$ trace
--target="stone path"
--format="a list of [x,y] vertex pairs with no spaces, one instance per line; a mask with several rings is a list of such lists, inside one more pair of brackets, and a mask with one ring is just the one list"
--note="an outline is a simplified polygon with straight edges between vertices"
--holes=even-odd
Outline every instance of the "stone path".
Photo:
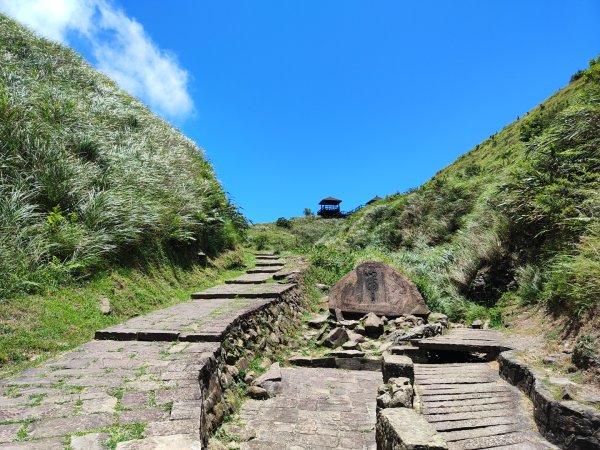
[[376,394],[378,385],[382,383],[381,372],[361,371],[348,371],[336,369],[302,368],[284,368],[282,372],[282,392],[275,397],[267,400],[249,400],[244,403],[240,414],[242,420],[256,431],[257,438],[241,445],[242,450],[320,450],[329,448],[342,449],[375,449]]
[[[220,342],[237,321],[279,301],[281,295],[294,288],[293,284],[227,284],[192,295],[198,299],[165,308],[97,332],[96,339],[35,368],[28,369],[13,378],[0,380],[0,449],[83,450],[104,449],[111,438],[119,450],[134,450],[159,448],[199,448],[203,398],[200,381],[214,371],[214,362],[221,350]],[[282,261],[273,256],[257,257],[258,267],[277,271],[284,266]],[[274,273],[251,277],[266,282]]]
[[448,443],[449,449],[482,449],[487,448],[520,450],[557,448],[542,439],[536,431],[531,414],[526,408],[527,400],[518,390],[501,379],[495,363],[476,363],[472,364],[415,364],[415,384],[423,405],[423,411],[426,418]]
[[502,336],[498,331],[490,330],[463,328],[453,329],[442,335],[416,341],[413,344],[424,350],[452,351],[476,353],[485,353],[490,354],[495,357],[501,352],[510,349],[503,342]]

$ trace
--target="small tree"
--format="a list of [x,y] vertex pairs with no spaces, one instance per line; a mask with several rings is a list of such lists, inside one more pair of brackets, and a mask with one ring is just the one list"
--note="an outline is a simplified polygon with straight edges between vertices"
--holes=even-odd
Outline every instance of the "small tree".
[[289,229],[292,228],[292,222],[289,220],[283,217],[279,217],[275,222],[278,227],[287,228]]
[[313,216],[313,211],[309,208],[304,208],[303,212],[305,217],[309,217]]

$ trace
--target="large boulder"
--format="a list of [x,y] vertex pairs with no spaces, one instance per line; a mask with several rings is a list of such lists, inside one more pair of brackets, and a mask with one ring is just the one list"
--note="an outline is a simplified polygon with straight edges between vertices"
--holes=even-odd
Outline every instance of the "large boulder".
[[329,309],[334,310],[338,309],[345,313],[358,314],[367,314],[371,312],[380,316],[397,317],[407,313],[420,316],[428,316],[429,310],[415,285],[408,278],[391,267],[380,262],[365,262],[348,274],[332,287],[329,297]]

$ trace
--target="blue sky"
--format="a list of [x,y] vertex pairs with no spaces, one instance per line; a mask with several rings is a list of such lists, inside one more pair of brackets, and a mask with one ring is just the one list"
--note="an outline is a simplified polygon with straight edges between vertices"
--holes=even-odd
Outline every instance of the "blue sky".
[[[32,17],[31,4],[66,3],[66,10],[78,4],[82,9],[64,13],[54,38],[68,43],[173,123],[205,149],[227,191],[253,222],[260,222],[301,215],[304,207],[315,209],[320,198],[332,195],[343,200],[342,209],[351,209],[376,195],[383,196],[420,185],[459,156],[524,113],[567,84],[571,75],[600,53],[600,3],[594,0],[552,1],[396,1],[320,0],[286,1],[112,0],[22,0],[30,12],[11,11],[4,0],[0,0],[0,9],[14,16]],[[94,20],[84,30],[76,19],[91,3],[114,14],[102,25],[116,33],[107,42],[105,32],[93,34]],[[47,11],[29,25],[48,35]]]

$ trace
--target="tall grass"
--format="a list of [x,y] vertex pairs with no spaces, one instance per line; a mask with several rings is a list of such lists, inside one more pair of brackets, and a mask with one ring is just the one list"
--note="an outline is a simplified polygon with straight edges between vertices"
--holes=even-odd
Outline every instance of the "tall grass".
[[122,91],[108,78],[94,70],[71,50],[37,37],[5,16],[0,17],[0,300],[75,278],[86,277],[100,269],[129,262],[138,257],[148,257],[159,248],[181,248],[190,254],[200,250],[213,255],[240,242],[246,226],[245,220],[230,202],[201,151],[191,140],[153,114],[142,104]]

